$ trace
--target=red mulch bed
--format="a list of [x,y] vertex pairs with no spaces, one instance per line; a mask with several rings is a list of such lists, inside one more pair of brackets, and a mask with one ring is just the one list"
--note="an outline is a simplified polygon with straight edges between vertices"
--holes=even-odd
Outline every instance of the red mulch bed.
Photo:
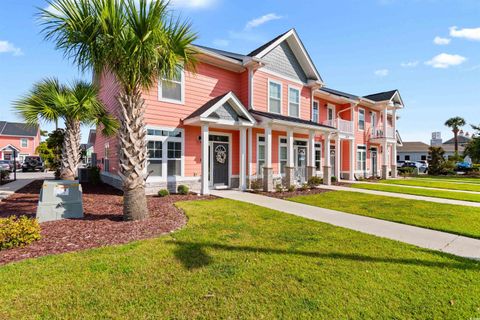
[[[148,204],[150,217],[142,221],[123,221],[122,215],[123,205],[122,192],[110,186],[101,184],[96,186],[82,183],[83,193],[83,202],[85,214],[84,219],[70,219],[41,223],[41,239],[25,247],[0,251],[0,265],[29,258],[75,251],[104,246],[127,243],[131,241],[150,238],[176,230],[185,225],[187,219],[183,212],[174,205],[175,202],[181,201],[205,199],[214,199],[212,196],[199,196],[194,194],[186,195],[172,195],[163,198],[148,196]],[[38,180],[26,186],[8,198],[0,202],[0,217],[7,217],[13,215],[34,217],[36,211],[40,189],[44,181]]]
[[[257,192],[253,192],[255,193],[275,198],[284,199],[297,196],[311,195],[316,194],[328,192],[332,191],[333,190],[323,189],[322,188],[321,184],[318,188],[305,190],[297,189],[296,190],[291,192],[287,191],[277,192],[262,192],[264,191]],[[337,183],[331,183],[334,185],[347,187],[351,185],[350,184],[343,182],[335,182]]]

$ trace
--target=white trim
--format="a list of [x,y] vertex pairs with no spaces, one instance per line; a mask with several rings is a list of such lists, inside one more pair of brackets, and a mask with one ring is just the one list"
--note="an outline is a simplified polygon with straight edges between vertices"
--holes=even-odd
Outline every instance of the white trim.
[[[158,81],[158,99],[159,101],[171,103],[183,105],[185,104],[185,71],[183,65],[181,68],[180,77],[181,77],[180,81],[177,81],[160,77]],[[162,86],[162,81],[169,81],[181,85],[181,99],[180,101],[173,99],[165,98],[163,97]]]
[[[365,131],[366,125],[366,109],[364,108],[360,108],[359,106],[358,111],[357,127],[358,131]],[[363,110],[363,116],[364,114],[363,121],[363,128],[364,129],[360,128],[360,110]]]
[[[266,147],[265,134],[256,133],[256,174],[257,178],[262,178],[263,173],[262,170],[266,165]],[[259,163],[259,146],[262,145],[264,146],[264,155],[263,162],[264,162],[263,166],[260,166]],[[264,141],[259,141],[260,136],[264,138]]]
[[[276,80],[268,78],[267,81],[267,104],[268,112],[278,114],[283,114],[282,110],[283,108],[283,83]],[[280,113],[271,111],[270,104],[270,85],[271,83],[275,84],[280,85]]]
[[[20,147],[23,148],[28,148],[28,138],[20,138]],[[23,144],[24,140],[26,143],[26,144],[24,147]]]
[[[232,135],[231,133],[227,133],[209,130],[209,137],[212,136],[227,136],[228,138],[228,156],[229,160],[228,167],[228,181],[227,185],[229,189],[231,187],[232,169]],[[213,144],[217,141],[210,141],[209,139],[208,144],[210,146],[209,159],[210,159],[209,163],[210,173],[208,179],[208,183],[209,187],[214,188],[215,188],[214,184],[213,183]],[[224,142],[218,142],[219,143],[226,143]]]
[[[14,149],[18,152],[20,152],[20,149],[19,149],[11,144],[7,144],[7,145],[1,148],[0,147],[0,151],[5,151],[5,149],[9,148],[9,147]],[[10,151],[12,150],[8,150],[6,151]]]
[[[288,139],[287,136],[279,136],[278,139],[278,172],[283,178],[284,174],[281,171],[281,161],[282,163],[281,155],[281,151],[280,153],[281,147],[286,147],[287,149],[287,156],[285,160],[286,164],[287,167],[288,165]],[[281,140],[283,139],[287,140],[285,143],[282,143]]]
[[[331,103],[327,103],[327,120],[330,120],[334,122],[336,119],[336,105]],[[328,119],[329,115],[329,110],[332,110],[332,114],[333,118],[332,119]]]
[[[320,101],[317,99],[313,99],[312,104],[311,117],[311,121],[313,122],[320,123]],[[315,121],[313,117],[314,112],[313,112],[315,102],[317,105],[317,120]]]
[[298,79],[293,78],[265,68],[264,67],[258,70],[260,71],[268,74],[282,79],[296,84],[302,86],[308,86],[308,83],[306,83]]
[[[287,111],[288,116],[297,118],[301,118],[301,88],[288,84],[288,100]],[[299,91],[298,92],[298,116],[293,116],[290,112],[290,91],[291,89]]]

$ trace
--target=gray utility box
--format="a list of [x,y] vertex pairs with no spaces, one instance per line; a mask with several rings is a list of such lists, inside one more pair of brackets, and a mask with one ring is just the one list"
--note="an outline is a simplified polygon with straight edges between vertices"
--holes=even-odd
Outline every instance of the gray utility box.
[[82,188],[78,181],[60,180],[45,180],[40,193],[40,197],[37,210],[37,219],[41,222],[52,221],[73,218],[84,218],[82,196]]

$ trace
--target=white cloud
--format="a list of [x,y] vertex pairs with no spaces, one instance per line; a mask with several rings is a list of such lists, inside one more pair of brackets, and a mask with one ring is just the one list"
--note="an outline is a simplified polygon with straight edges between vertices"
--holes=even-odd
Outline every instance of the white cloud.
[[466,58],[460,55],[454,54],[449,54],[443,53],[434,57],[430,60],[424,63],[431,66],[435,68],[438,68],[445,69],[450,67],[459,65],[463,63],[467,60]]
[[377,76],[382,77],[388,76],[389,72],[389,70],[387,69],[380,69],[375,71],[374,70],[374,74]]
[[448,38],[444,38],[437,36],[436,36],[433,41],[436,45],[448,45],[451,41],[452,40]]
[[259,26],[273,20],[277,20],[282,18],[283,17],[274,13],[270,13],[254,19],[253,19],[247,22],[245,29],[248,30]]
[[225,47],[229,45],[230,43],[230,41],[225,39],[214,39],[212,43],[216,46],[223,47]]
[[15,46],[11,43],[8,41],[4,41],[0,40],[0,53],[11,53],[15,56],[19,56],[24,54],[23,53],[21,49]]
[[450,28],[450,36],[460,38],[464,38],[469,40],[480,41],[480,27],[478,28],[468,28],[458,29],[458,27],[454,26]]
[[418,66],[419,62],[420,61],[410,61],[408,62],[404,62],[400,64],[402,66],[400,67],[409,68],[413,68],[417,66]]

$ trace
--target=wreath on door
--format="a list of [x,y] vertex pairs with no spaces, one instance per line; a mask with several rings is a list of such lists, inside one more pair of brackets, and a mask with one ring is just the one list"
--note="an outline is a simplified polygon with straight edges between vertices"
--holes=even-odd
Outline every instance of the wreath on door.
[[215,157],[217,162],[223,164],[226,162],[227,155],[227,151],[225,147],[222,145],[220,145],[215,148]]

